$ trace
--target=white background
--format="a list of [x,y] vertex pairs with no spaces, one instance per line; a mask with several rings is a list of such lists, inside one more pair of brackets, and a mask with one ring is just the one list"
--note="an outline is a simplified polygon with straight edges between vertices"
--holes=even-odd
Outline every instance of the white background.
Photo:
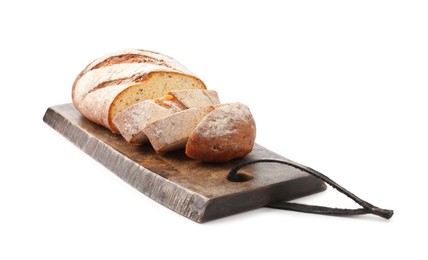
[[[1,124],[0,213],[0,259],[245,259],[308,259],[312,258],[331,259],[426,259],[427,209],[426,203],[428,139],[427,111],[428,63],[428,7],[426,1],[211,1],[122,1],[112,4],[107,1],[40,1],[3,1],[0,5]],[[43,113],[50,106],[71,102],[71,86],[76,75],[92,60],[107,53],[129,47],[151,49],[174,57],[203,79],[209,88],[218,90],[223,102],[241,101],[251,108],[258,126],[257,142],[282,155],[321,171],[359,196],[376,205],[396,210],[394,217],[388,221],[373,216],[333,217],[305,214],[264,208],[202,224],[195,223],[163,207],[133,189],[42,122]],[[298,200],[302,202],[342,207],[358,207],[331,188],[324,193]]]

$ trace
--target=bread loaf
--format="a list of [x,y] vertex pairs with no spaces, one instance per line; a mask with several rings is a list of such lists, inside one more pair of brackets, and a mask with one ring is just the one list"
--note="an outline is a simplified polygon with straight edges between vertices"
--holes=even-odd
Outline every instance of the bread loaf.
[[115,116],[124,109],[138,102],[146,100],[158,98],[164,96],[171,90],[190,89],[206,89],[204,83],[181,64],[172,58],[159,53],[145,50],[129,49],[110,54],[96,60],[87,66],[77,77],[73,85],[72,92],[72,98],[75,106],[86,118],[111,130],[114,132],[118,132],[112,121]]
[[211,162],[225,162],[237,158],[242,157],[251,152],[255,141],[256,133],[256,127],[254,119],[249,109],[246,105],[239,103],[232,103],[220,106],[211,112],[205,117],[202,120],[192,132],[188,138],[186,146],[186,154],[191,158]]
[[251,152],[254,144],[256,131],[254,120],[248,107],[239,103],[233,103],[221,105],[217,93],[211,90],[207,90],[203,82],[182,65],[172,58],[156,52],[136,49],[128,49],[109,54],[92,62],[79,74],[74,82],[72,90],[72,99],[77,110],[88,119],[109,129],[115,133],[121,133],[125,140],[132,144],[140,144],[148,140],[156,152],[164,152],[184,148],[187,155],[191,158],[211,162],[223,162],[242,157]]
[[186,145],[187,140],[189,136],[199,123],[208,113],[214,109],[214,107],[206,107],[192,108],[181,111],[148,124],[143,130],[150,142],[156,152],[164,152],[184,148]]

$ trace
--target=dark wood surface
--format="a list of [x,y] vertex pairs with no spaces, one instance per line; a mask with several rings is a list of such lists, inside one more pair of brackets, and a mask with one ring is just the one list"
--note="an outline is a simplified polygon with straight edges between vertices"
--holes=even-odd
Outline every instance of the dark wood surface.
[[186,158],[183,149],[165,154],[157,154],[148,144],[140,146],[129,145],[120,135],[112,133],[108,130],[85,119],[77,112],[72,104],[65,104],[48,108],[43,120],[81,149],[139,191],[161,204],[194,221],[202,222],[265,206],[269,203],[284,200],[290,200],[325,190],[326,186],[323,182],[297,169],[288,166],[276,164],[256,164],[247,167],[241,171],[252,177],[246,182],[231,182],[226,179],[229,170],[234,166],[245,161],[264,158],[286,159],[257,144],[252,152],[244,158],[221,164],[206,163]]

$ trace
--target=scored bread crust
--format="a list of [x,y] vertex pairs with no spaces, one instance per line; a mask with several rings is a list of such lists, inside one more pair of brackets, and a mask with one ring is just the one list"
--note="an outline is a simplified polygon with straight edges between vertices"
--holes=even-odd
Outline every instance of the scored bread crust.
[[251,152],[255,142],[256,132],[256,127],[254,119],[249,109],[246,105],[239,103],[222,104],[207,115],[192,132],[188,138],[186,146],[186,155],[191,158],[209,162],[225,162],[233,159],[242,157]]
[[205,84],[185,67],[171,57],[155,52],[145,50],[129,49],[107,55],[96,60],[87,66],[77,77],[73,85],[72,92],[72,100],[77,110],[88,119],[109,129],[114,132],[118,132],[113,123],[113,117],[124,109],[138,102],[159,97],[166,95],[169,91],[179,89],[206,89]]

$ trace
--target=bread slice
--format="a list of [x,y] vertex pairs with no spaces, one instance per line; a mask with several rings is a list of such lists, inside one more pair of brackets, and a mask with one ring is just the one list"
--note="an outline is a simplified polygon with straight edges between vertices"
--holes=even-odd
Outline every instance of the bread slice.
[[209,107],[204,107],[192,108],[184,110],[158,120],[147,125],[143,130],[150,142],[156,152],[165,152],[180,149],[185,147],[188,138],[191,133],[205,116],[215,108],[211,106]]
[[141,144],[147,140],[143,130],[146,125],[154,121],[174,113],[187,109],[197,107],[215,105],[220,102],[216,91],[210,90],[197,90],[192,89],[188,90],[172,91],[166,96],[153,101],[149,100],[137,103],[121,111],[113,120],[114,125],[127,141],[132,144]]
[[192,89],[187,90],[178,90],[170,91],[169,93],[173,98],[177,102],[181,103],[183,106],[188,108],[199,107],[210,105],[215,105],[220,104],[220,100],[216,91],[212,90]]
[[124,109],[140,101],[149,100],[164,96],[171,90],[192,89],[206,89],[205,84],[198,78],[192,74],[189,70],[172,58],[159,53],[145,50],[127,49],[103,57],[94,61],[85,68],[77,77],[73,85],[72,94],[73,103],[80,113],[90,120],[96,123],[104,126],[114,132],[118,132],[113,123],[113,118]]
[[186,154],[191,158],[211,162],[225,162],[237,158],[242,157],[251,152],[255,141],[256,133],[256,127],[254,119],[249,109],[246,105],[239,103],[232,103],[219,106],[205,117],[203,119],[192,132],[189,136],[186,146]]
[[179,90],[171,91],[165,96],[161,98],[155,99],[154,102],[169,109],[171,109],[177,112],[185,109],[220,104],[220,100],[216,91],[212,90],[200,89],[189,89],[185,90]]
[[187,109],[187,107],[185,106],[180,102],[173,96],[171,94],[167,94],[167,95],[161,98],[154,99],[153,101],[160,106],[164,107],[170,110],[177,112]]
[[118,114],[113,120],[114,125],[125,139],[125,140],[131,144],[140,144],[148,140],[146,136],[142,130],[148,124],[154,121],[167,116],[174,113],[174,111],[161,106],[157,104],[151,100],[147,100],[135,104],[127,108]]

